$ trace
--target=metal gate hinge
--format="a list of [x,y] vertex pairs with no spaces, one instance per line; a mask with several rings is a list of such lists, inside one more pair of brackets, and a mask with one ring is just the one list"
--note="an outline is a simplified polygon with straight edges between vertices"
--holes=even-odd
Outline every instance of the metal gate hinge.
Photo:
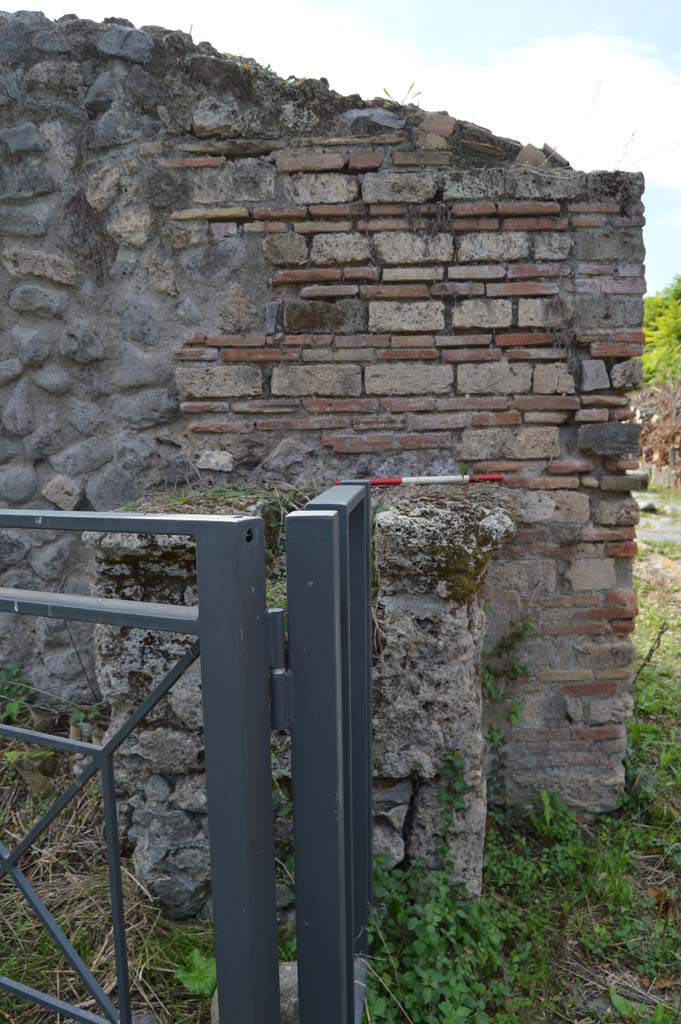
[[271,727],[275,732],[290,729],[293,719],[293,676],[286,666],[284,627],[284,613],[282,609],[268,609],[268,634]]

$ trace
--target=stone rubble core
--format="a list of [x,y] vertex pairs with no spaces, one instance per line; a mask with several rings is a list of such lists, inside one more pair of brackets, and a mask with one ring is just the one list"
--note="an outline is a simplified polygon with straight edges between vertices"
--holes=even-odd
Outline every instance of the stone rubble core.
[[[501,803],[528,805],[539,788],[557,790],[582,812],[610,811],[621,798],[636,608],[631,582],[637,510],[628,493],[641,480],[636,474],[639,428],[631,422],[627,391],[641,381],[643,266],[641,174],[575,171],[554,150],[522,145],[450,115],[335,94],[325,82],[284,80],[247,59],[225,56],[183,33],[110,19],[101,24],[68,16],[54,22],[33,11],[0,16],[0,504],[108,510],[156,489],[276,478],[321,489],[336,478],[458,472],[459,467],[506,475],[500,496],[514,511],[520,530],[489,568],[490,628],[497,637],[525,618],[534,628],[517,652],[531,673],[506,688],[507,699],[522,701],[524,722],[512,729],[505,719],[490,794]],[[62,622],[11,621],[0,642],[0,653],[61,699],[90,700],[81,665],[91,673],[87,626],[71,626],[76,652]],[[86,591],[93,573],[91,555],[75,538],[0,532],[2,585]]]
[[[428,490],[407,488],[379,497],[374,517],[374,845],[392,867],[414,857],[433,866],[447,860],[454,880],[476,895],[481,891],[486,805],[480,664],[485,619],[479,598],[485,571],[493,554],[516,533],[512,518],[495,496],[478,487],[464,494],[450,487]],[[210,882],[199,673],[198,664],[187,673],[148,719],[147,727],[134,735],[116,759],[122,829],[134,846],[133,860],[138,876],[172,916],[198,913],[208,895]],[[192,603],[196,600],[193,546],[188,538],[89,534],[97,562],[97,593],[102,596],[158,602]],[[134,629],[99,626],[97,632],[96,682],[113,710],[111,730],[120,725],[190,642],[183,638]],[[279,861],[285,861],[290,841],[290,814],[280,796],[290,791],[290,756],[287,736],[275,734],[273,748]],[[279,519],[272,497],[221,501],[220,513],[264,515],[269,547]],[[463,808],[447,803],[447,762],[453,754],[462,761]],[[174,505],[155,502],[155,511],[173,511]]]

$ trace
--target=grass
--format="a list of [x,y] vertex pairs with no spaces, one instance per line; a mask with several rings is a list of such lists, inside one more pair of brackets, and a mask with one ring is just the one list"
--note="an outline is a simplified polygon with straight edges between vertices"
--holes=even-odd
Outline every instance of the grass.
[[[619,813],[582,823],[549,793],[536,813],[524,819],[497,812],[490,817],[486,843],[484,895],[479,900],[464,899],[442,872],[427,873],[417,864],[390,874],[377,865],[366,1024],[511,1024],[624,1022],[664,1024],[681,1021],[681,682],[681,599],[643,572],[639,590],[641,610],[636,633],[640,671],[635,685],[636,717],[630,724],[626,798]],[[62,815],[24,862],[24,869],[108,991],[115,986],[98,794],[92,787]],[[207,922],[165,922],[125,866],[133,984],[137,1008],[152,1007],[162,1024],[207,1024],[210,998],[190,994],[174,974],[191,962],[193,949],[209,957],[213,938]],[[87,1006],[69,973],[7,880],[0,883],[0,959],[4,973]],[[13,759],[0,759],[0,829],[16,841],[45,804],[46,797],[34,797]],[[54,1017],[0,993],[0,1022],[48,1024]],[[69,782],[69,765],[55,773],[55,786]],[[290,940],[281,950],[282,959],[295,955]]]

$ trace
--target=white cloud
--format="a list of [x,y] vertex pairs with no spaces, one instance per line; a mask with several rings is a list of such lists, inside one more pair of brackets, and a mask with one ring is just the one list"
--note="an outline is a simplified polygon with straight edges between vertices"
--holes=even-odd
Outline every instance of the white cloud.
[[[649,184],[681,189],[681,128],[674,115],[681,107],[681,71],[654,50],[622,37],[592,34],[563,38],[547,38],[482,59],[433,64],[411,40],[397,36],[399,21],[390,25],[391,36],[378,20],[372,20],[370,4],[367,17],[302,0],[282,4],[261,0],[254,18],[251,4],[219,5],[200,0],[189,7],[177,0],[116,0],[115,11],[139,24],[154,23],[193,32],[195,40],[207,39],[222,50],[251,56],[286,75],[326,77],[338,92],[358,92],[369,99],[387,89],[400,100],[413,80],[421,93],[419,103],[426,109],[446,109],[453,115],[488,127],[497,133],[540,145],[547,141],[556,147],[575,167],[644,170]],[[79,15],[100,19],[112,10],[111,0],[45,0],[40,6],[53,17],[74,9]]]

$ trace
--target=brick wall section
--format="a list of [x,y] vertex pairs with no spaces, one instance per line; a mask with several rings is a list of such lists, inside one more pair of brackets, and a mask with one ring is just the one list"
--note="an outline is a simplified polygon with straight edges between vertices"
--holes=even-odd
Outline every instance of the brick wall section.
[[[536,629],[523,650],[533,674],[507,692],[525,702],[525,723],[510,733],[493,777],[497,798],[524,802],[538,785],[562,790],[577,807],[611,808],[621,792],[625,721],[630,709],[632,602],[630,573],[636,509],[629,499],[639,432],[629,420],[627,390],[640,381],[642,266],[641,176],[573,171],[565,161],[445,114],[339,96],[324,81],[296,83],[163,28],[136,29],[122,20],[98,24],[69,16],[53,23],[34,11],[0,16],[0,505],[108,510],[156,489],[277,477],[318,488],[339,476],[456,471],[462,465],[506,474],[505,500],[514,505],[521,530],[489,572],[493,631],[528,617]],[[14,623],[0,637],[0,655],[23,666],[44,690],[87,700],[81,661],[61,623]],[[21,538],[8,532],[0,538],[1,585],[87,590],[89,569],[75,538]]]
[[504,473],[523,529],[490,570],[489,590],[497,634],[527,618],[535,630],[524,646],[532,676],[509,686],[507,697],[524,701],[524,724],[510,730],[493,789],[498,799],[525,802],[539,786],[562,791],[574,805],[600,810],[614,806],[622,789],[626,720],[631,712],[631,634],[636,608],[630,573],[636,512],[626,493],[636,484],[638,427],[630,423],[627,390],[640,381],[642,268],[642,180],[636,176],[516,166],[460,171],[443,167],[453,155],[391,147],[358,152],[345,148],[277,153],[280,189],[287,204],[175,210],[171,219],[207,223],[214,233],[259,234],[271,274],[266,333],[214,336],[197,331],[177,350],[177,381],[190,432],[207,444],[230,449],[233,436],[246,434],[266,451],[274,438],[298,436],[338,457],[364,457],[365,472],[400,471],[402,455],[418,452],[426,468]]

